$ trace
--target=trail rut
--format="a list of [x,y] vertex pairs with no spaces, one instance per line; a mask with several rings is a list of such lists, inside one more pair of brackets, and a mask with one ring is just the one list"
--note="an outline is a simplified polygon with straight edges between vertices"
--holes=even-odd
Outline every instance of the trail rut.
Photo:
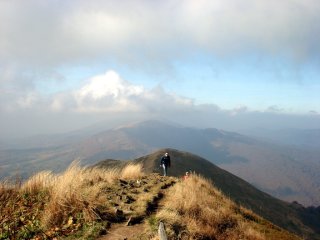
[[[124,210],[124,214],[125,216],[124,220],[118,223],[111,223],[111,227],[107,229],[106,234],[98,238],[98,240],[119,240],[142,239],[150,239],[150,228],[148,225],[148,221],[151,217],[156,215],[157,211],[161,209],[163,205],[163,201],[167,191],[171,187],[177,182],[177,179],[172,177],[164,177],[157,175],[151,175],[153,176],[146,179],[142,179],[140,184],[143,184],[137,188],[142,189],[142,192],[137,193],[137,195],[132,198],[136,198],[136,200],[132,202],[132,206],[126,206],[128,210],[132,208],[136,205],[139,205],[139,195],[140,194],[150,195],[150,199],[146,203],[140,213],[127,211]],[[142,199],[145,196],[140,196]],[[133,189],[126,189],[129,190],[135,190]],[[121,197],[124,199],[126,197]]]

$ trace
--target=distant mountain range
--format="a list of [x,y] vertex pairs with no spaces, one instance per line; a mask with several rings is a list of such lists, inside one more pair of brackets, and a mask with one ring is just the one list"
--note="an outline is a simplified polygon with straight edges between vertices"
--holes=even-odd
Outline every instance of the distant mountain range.
[[263,140],[268,141],[279,144],[298,147],[298,148],[315,149],[319,149],[320,145],[320,129],[281,129],[277,130],[265,129],[249,129],[247,130],[242,130],[241,133],[251,136],[263,139]]
[[37,138],[25,141],[25,146],[22,141],[18,144],[24,145],[25,149],[20,148],[0,150],[0,176],[7,176],[15,171],[23,177],[43,169],[51,169],[55,171],[62,170],[75,159],[81,159],[83,164],[92,164],[100,160],[109,158],[116,159],[133,159],[150,153],[163,148],[172,148],[194,153],[204,158],[252,184],[258,188],[276,197],[290,202],[297,201],[306,206],[312,205],[316,206],[320,205],[320,164],[319,160],[320,150],[313,148],[304,149],[291,146],[285,146],[235,133],[212,128],[206,129],[190,128],[171,123],[159,121],[145,121],[112,129],[95,131],[77,132],[66,135],[60,135]]
[[[218,167],[205,159],[193,154],[173,149],[162,149],[153,153],[136,159],[130,162],[142,164],[146,173],[161,172],[159,165],[159,160],[164,153],[168,152],[172,159],[172,165],[169,169],[169,175],[180,177],[187,171],[193,170],[193,174],[200,174],[205,177],[212,180],[215,186],[221,190],[225,195],[230,197],[232,200],[245,207],[251,209],[256,213],[267,219],[277,225],[308,239],[320,239],[320,207],[316,208],[306,208],[296,203],[288,203],[277,199],[257,189],[245,181],[234,175]],[[128,163],[123,161],[109,159],[95,164],[94,167],[101,167],[105,168],[116,167],[121,167]]]

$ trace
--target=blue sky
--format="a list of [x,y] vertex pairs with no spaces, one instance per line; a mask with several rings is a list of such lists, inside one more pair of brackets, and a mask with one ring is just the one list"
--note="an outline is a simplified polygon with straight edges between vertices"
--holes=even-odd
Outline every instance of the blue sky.
[[[261,115],[278,127],[318,128],[320,124],[320,24],[320,2],[316,0],[298,0],[268,1],[252,0],[178,1],[174,0],[158,1],[67,1],[12,0],[0,2],[0,113],[2,120],[1,128],[4,136],[66,131],[92,124],[96,121],[108,120],[111,126],[123,119],[131,120],[162,117],[164,110],[175,121],[180,121],[184,124],[225,128],[234,130],[251,126],[258,127],[273,127],[269,124],[261,124]],[[249,124],[236,126],[244,117]]]

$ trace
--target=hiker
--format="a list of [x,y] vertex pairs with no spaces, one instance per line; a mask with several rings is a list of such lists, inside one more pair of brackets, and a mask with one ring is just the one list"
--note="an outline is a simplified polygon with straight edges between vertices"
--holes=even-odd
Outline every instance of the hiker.
[[189,175],[189,171],[188,173],[187,171],[183,177],[184,180],[188,179]]
[[164,174],[164,176],[167,176],[167,168],[170,167],[171,163],[170,157],[168,153],[165,153],[163,157],[162,155],[160,166],[163,168]]

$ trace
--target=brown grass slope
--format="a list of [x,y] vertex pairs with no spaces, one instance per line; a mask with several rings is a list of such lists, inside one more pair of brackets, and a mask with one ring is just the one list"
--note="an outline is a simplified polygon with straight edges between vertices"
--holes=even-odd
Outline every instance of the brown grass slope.
[[[50,172],[40,172],[23,183],[17,182],[13,183],[5,182],[0,182],[0,239],[96,239],[104,234],[111,235],[113,226],[122,226],[121,239],[157,239],[157,227],[160,221],[164,222],[169,239],[214,239],[218,240],[227,239],[231,240],[240,239],[254,240],[273,239],[301,239],[296,236],[274,225],[228,199],[215,187],[207,180],[202,177],[194,175],[183,181],[173,177],[163,177],[156,173],[146,174],[142,171],[142,164],[130,164],[117,168],[82,168],[75,162],[65,171],[57,175]],[[139,230],[129,237],[126,233],[124,225],[137,225]],[[111,237],[102,239],[115,239]]]
[[[161,157],[164,152],[169,152],[172,158],[172,166],[169,170],[169,175],[179,177],[184,175],[186,171],[191,171],[200,174],[206,178],[210,179],[214,182],[215,186],[223,192],[227,196],[237,203],[253,211],[264,218],[281,227],[297,234],[302,237],[309,239],[320,239],[320,214],[316,211],[305,208],[297,204],[291,204],[277,199],[257,189],[250,184],[236,176],[216,166],[210,162],[202,158],[187,152],[183,152],[172,149],[163,149],[151,154],[134,160],[134,162],[143,164],[144,169],[146,173],[156,172],[160,172],[159,162]],[[110,161],[105,161],[98,164],[102,166],[108,166]],[[112,162],[113,166],[117,162]]]
[[61,174],[53,174],[49,172],[40,172],[23,183],[17,182],[0,182],[0,239],[94,239],[108,230],[111,224],[124,221],[139,222],[148,215],[148,210],[157,197],[161,189],[168,187],[175,182],[174,178],[164,178],[156,174],[146,176],[141,170],[141,165],[128,165],[122,169],[81,168],[76,162]]
[[230,240],[247,239],[255,240],[270,239],[290,239],[292,240],[300,238],[274,225],[246,209],[236,204],[219,191],[210,181],[200,176],[193,174],[186,179],[178,183],[169,190],[165,197],[164,207],[157,213],[156,217],[167,225],[167,231],[170,239],[226,239]]

